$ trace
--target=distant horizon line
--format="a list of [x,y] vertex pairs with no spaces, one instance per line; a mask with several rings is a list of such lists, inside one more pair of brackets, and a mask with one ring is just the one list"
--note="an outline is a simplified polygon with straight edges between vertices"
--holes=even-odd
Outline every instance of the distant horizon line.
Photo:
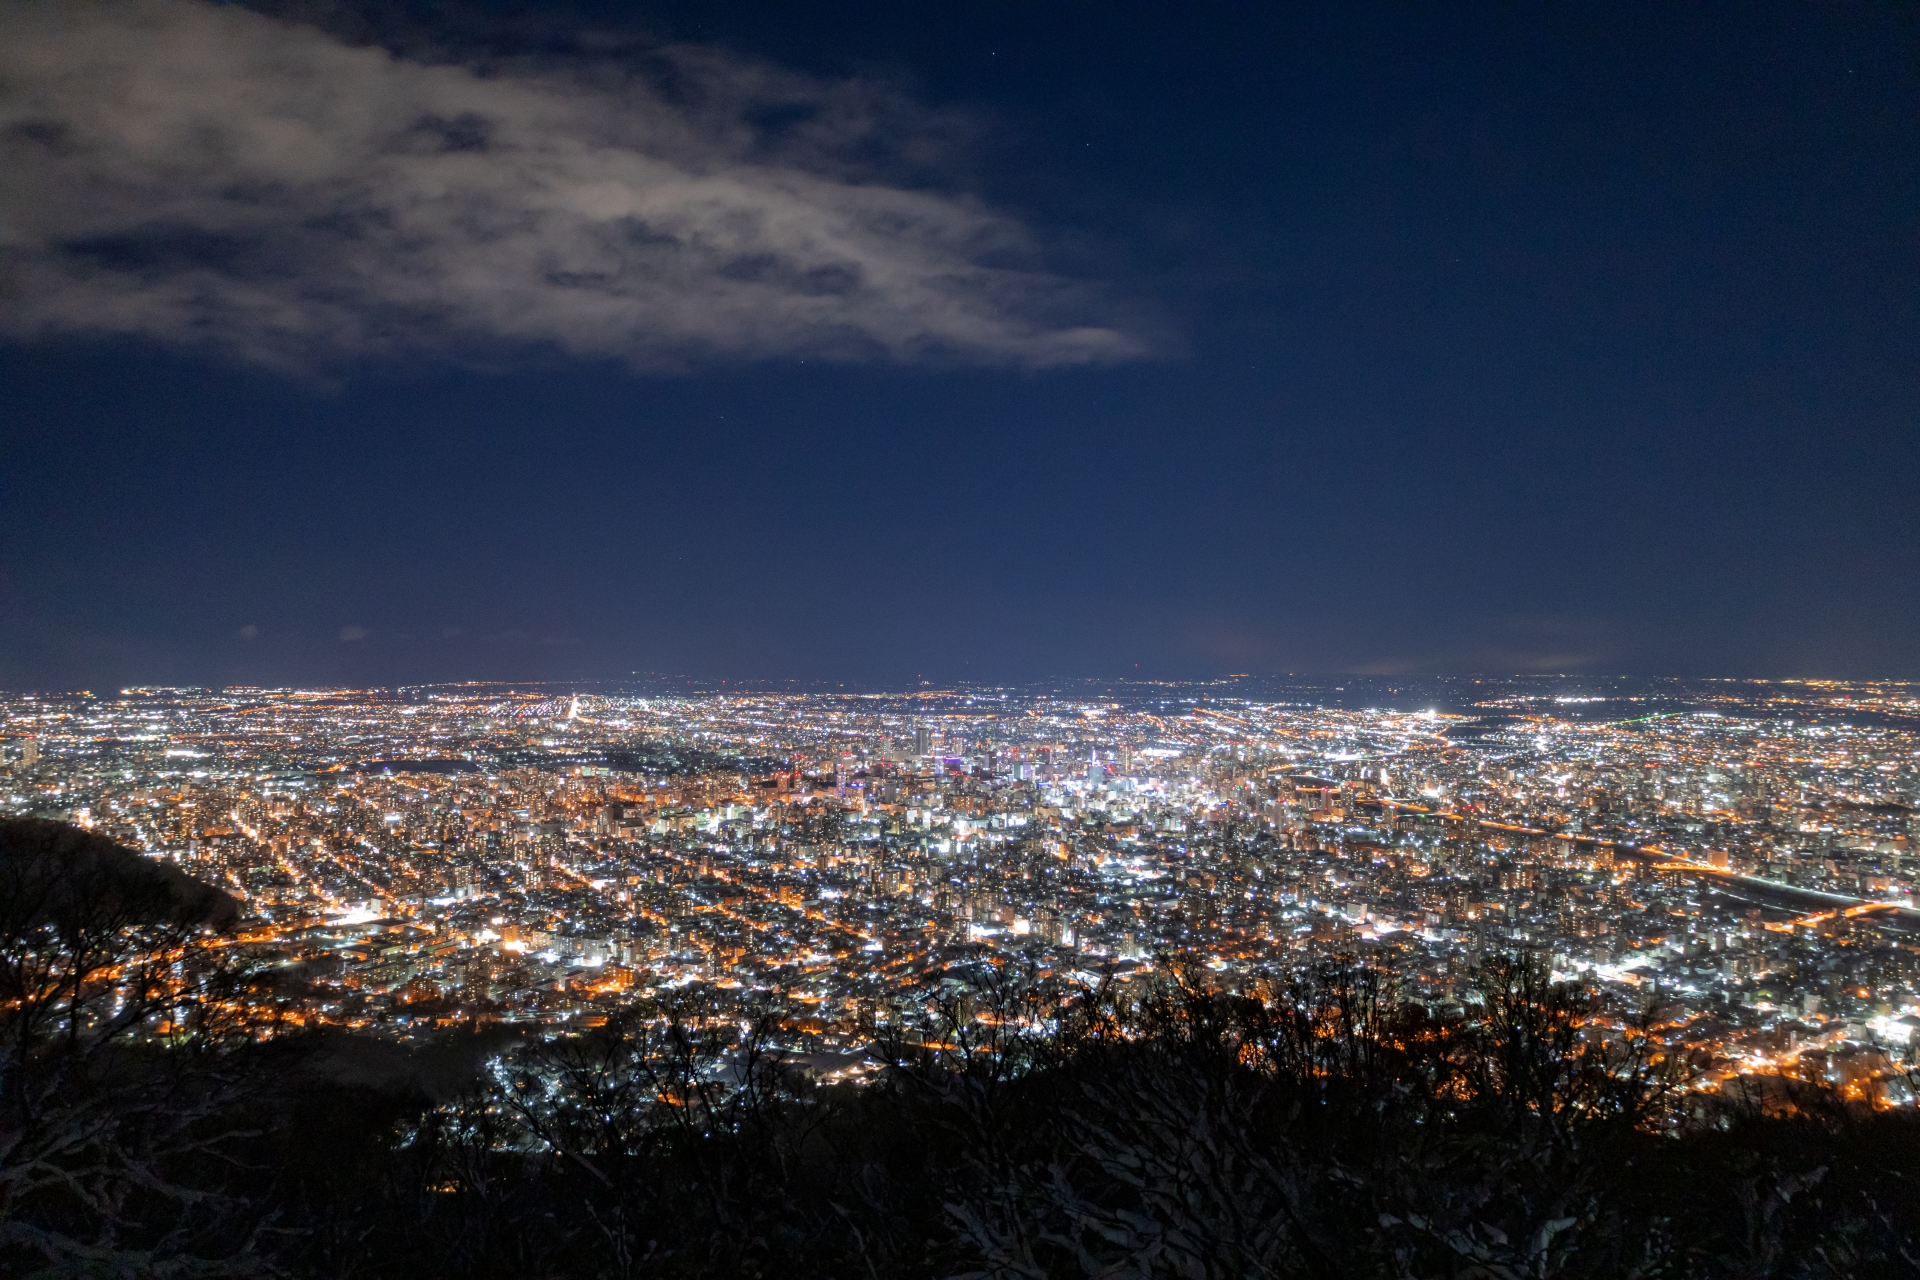
[[777,686],[799,686],[806,692],[848,690],[867,694],[939,692],[945,690],[1032,691],[1047,685],[1094,685],[1144,687],[1212,687],[1273,682],[1342,680],[1368,685],[1464,681],[1507,683],[1570,680],[1837,687],[1920,687],[1920,680],[1886,676],[1863,677],[1646,674],[1629,672],[1605,673],[1579,671],[1494,673],[1485,671],[1405,673],[1302,670],[1181,677],[1058,675],[1017,680],[953,679],[894,682],[824,677],[723,677],[654,672],[560,679],[477,678],[379,683],[303,683],[281,684],[225,683],[134,684],[103,693],[89,688],[0,689],[0,698],[89,698],[218,693],[305,694],[399,693],[415,690],[501,688],[585,691],[595,687],[659,683],[686,684],[710,693],[768,691]]

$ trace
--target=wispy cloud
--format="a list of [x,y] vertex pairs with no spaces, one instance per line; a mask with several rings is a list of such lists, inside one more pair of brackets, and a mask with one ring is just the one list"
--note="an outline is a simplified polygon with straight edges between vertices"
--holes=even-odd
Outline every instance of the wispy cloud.
[[912,107],[871,84],[814,81],[720,51],[681,47],[572,68],[415,62],[255,12],[189,0],[112,0],[106,3],[7,5],[0,23],[0,331],[15,340],[70,333],[120,334],[209,347],[248,361],[302,369],[370,355],[556,352],[660,369],[718,359],[932,360],[1042,366],[1131,359],[1148,344],[1108,317],[1085,287],[1046,272],[1024,228],[964,197],[890,184],[875,152],[911,153]]

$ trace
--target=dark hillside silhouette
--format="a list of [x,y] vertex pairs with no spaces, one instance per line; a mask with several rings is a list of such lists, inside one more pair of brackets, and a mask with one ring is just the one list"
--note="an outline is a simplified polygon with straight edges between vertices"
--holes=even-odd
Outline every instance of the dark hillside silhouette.
[[238,919],[239,905],[229,895],[176,869],[71,824],[36,818],[0,819],[0,925],[12,936],[30,923],[50,924],[71,940],[81,931],[109,930],[129,924],[156,925],[175,923],[226,929]]

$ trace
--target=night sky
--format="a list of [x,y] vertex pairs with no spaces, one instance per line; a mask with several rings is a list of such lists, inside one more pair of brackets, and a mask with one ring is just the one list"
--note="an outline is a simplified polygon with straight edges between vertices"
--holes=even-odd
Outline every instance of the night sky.
[[1082,3],[214,6],[17,4],[0,11],[0,688],[615,678],[633,671],[860,683],[1325,671],[1920,677],[1920,8],[1887,4],[1120,5]]

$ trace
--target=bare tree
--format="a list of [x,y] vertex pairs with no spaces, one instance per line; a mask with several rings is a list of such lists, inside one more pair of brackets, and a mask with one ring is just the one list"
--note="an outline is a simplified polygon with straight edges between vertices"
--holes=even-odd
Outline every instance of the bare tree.
[[253,1268],[247,1240],[233,1238],[232,1197],[225,1194],[233,1152],[244,1134],[230,1123],[239,1078],[223,1049],[244,1035],[246,974],[216,937],[237,918],[237,905],[223,893],[111,842],[65,824],[20,818],[0,823],[0,1269],[36,1259],[44,1270],[132,1275],[228,1274]]

